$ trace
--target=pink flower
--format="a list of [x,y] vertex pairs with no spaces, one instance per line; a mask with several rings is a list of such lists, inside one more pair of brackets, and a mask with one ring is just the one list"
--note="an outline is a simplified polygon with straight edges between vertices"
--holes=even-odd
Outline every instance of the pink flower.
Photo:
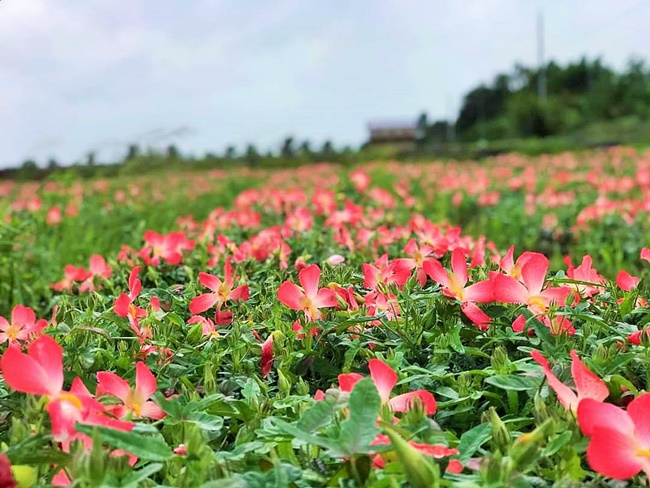
[[132,327],[136,332],[139,331],[139,326],[138,319],[146,317],[147,311],[134,305],[134,301],[140,294],[142,287],[141,281],[138,277],[141,268],[138,265],[131,270],[128,281],[129,289],[129,294],[121,294],[115,301],[114,306],[114,310],[117,315],[121,317],[127,317]]
[[445,270],[437,260],[429,260],[424,263],[424,268],[428,276],[441,285],[443,294],[448,297],[456,299],[462,302],[473,302],[486,303],[494,300],[494,288],[492,282],[488,280],[479,282],[469,286],[466,286],[468,279],[468,267],[466,261],[464,252],[459,248],[452,250],[451,261],[452,273]]
[[322,320],[322,312],[318,309],[333,307],[337,305],[336,293],[332,290],[327,288],[318,289],[321,271],[317,264],[313,264],[301,270],[299,274],[299,281],[303,288],[301,288],[291,282],[287,281],[283,282],[279,287],[277,295],[280,302],[292,309],[304,312],[308,321]]
[[[369,363],[370,375],[379,393],[382,404],[388,404],[394,412],[405,412],[412,408],[414,402],[419,401],[423,406],[427,415],[431,415],[436,412],[437,406],[436,401],[433,395],[429,392],[425,390],[417,390],[390,398],[391,393],[398,380],[397,374],[389,365],[378,359],[371,359]],[[351,392],[354,386],[364,377],[357,373],[339,374],[339,385],[342,392]]]
[[640,281],[639,278],[631,275],[625,270],[620,270],[616,278],[616,283],[619,288],[624,291],[629,292],[638,285]]
[[263,342],[261,350],[261,374],[263,378],[267,376],[270,372],[273,366],[274,357],[273,344],[273,334],[270,334],[268,338]]
[[225,277],[223,282],[217,276],[202,272],[199,275],[199,282],[213,292],[203,294],[193,299],[189,306],[190,312],[195,315],[204,312],[215,305],[218,311],[227,300],[241,301],[246,301],[249,297],[249,289],[248,285],[244,285],[234,288],[234,283],[231,263],[225,262]]
[[345,261],[345,257],[339,254],[333,254],[326,259],[327,263],[332,266],[336,266],[343,263]]
[[605,476],[621,480],[629,479],[643,470],[650,477],[650,393],[645,393],[634,399],[628,406],[627,411],[613,405],[587,398],[580,402],[577,411],[578,422],[583,434],[590,438],[586,453],[588,463],[593,470]]
[[112,271],[110,267],[103,256],[95,254],[91,256],[89,264],[89,275],[81,285],[78,290],[82,293],[87,292],[91,292],[95,290],[94,281],[95,276],[96,276],[102,279],[107,279],[111,277]]
[[570,354],[572,358],[571,372],[577,392],[577,394],[557,378],[553,373],[549,363],[539,351],[533,350],[530,354],[536,362],[541,365],[545,374],[549,386],[556,392],[559,402],[568,410],[576,411],[583,400],[589,398],[600,402],[609,396],[609,391],[605,383],[586,367],[573,349]]
[[0,344],[8,341],[10,344],[19,341],[27,341],[32,335],[39,335],[48,324],[45,319],[36,320],[36,316],[34,312],[31,308],[20,305],[16,305],[12,311],[11,322],[8,322],[4,317],[0,316]]
[[[407,442],[417,450],[425,455],[430,456],[436,459],[440,459],[459,454],[458,449],[448,447],[443,444],[434,444],[418,443],[412,440]],[[373,446],[378,445],[387,445],[391,444],[390,438],[384,434],[380,434],[369,444]],[[384,469],[386,462],[381,452],[373,457],[373,468]],[[458,473],[462,471],[462,464],[460,467],[460,471],[453,471]],[[457,470],[457,466],[455,464],[453,470]],[[460,463],[456,460],[449,460],[454,462]]]
[[363,287],[374,291],[378,283],[386,285],[396,284],[399,289],[403,288],[411,274],[411,268],[405,266],[403,260],[397,259],[389,262],[387,254],[384,254],[376,260],[374,264],[362,263],[362,270],[364,277]]
[[183,258],[182,252],[190,250],[194,248],[194,241],[187,239],[184,232],[173,232],[167,235],[157,233],[150,230],[144,233],[144,239],[146,244],[140,252],[140,255],[147,265],[157,266],[164,260],[169,264],[173,266],[179,265]]
[[113,409],[113,413],[119,417],[123,417],[130,412],[137,418],[144,417],[155,419],[161,419],[166,415],[164,411],[152,401],[148,401],[152,394],[157,391],[157,382],[153,374],[144,362],[137,362],[136,369],[135,387],[132,389],[128,382],[114,373],[105,371],[97,372],[98,387],[105,393],[111,394],[121,400],[124,403]]
[[640,252],[640,259],[643,259],[649,262],[650,262],[650,249],[646,247],[644,247]]
[[578,267],[574,267],[567,256],[568,269],[567,270],[567,277],[583,283],[571,283],[567,285],[575,290],[575,292],[584,297],[591,297],[604,289],[605,280],[592,266],[593,259],[588,255],[584,255],[581,263]]
[[210,319],[199,315],[195,315],[189,318],[187,322],[189,324],[201,324],[202,337],[208,337],[210,340],[219,336],[219,332],[215,329],[215,323]]
[[458,300],[462,303],[461,310],[474,324],[482,330],[487,330],[492,319],[478,307],[475,302],[482,303],[494,301],[494,284],[490,279],[467,286],[468,276],[468,268],[464,252],[459,248],[452,250],[451,261],[452,272],[446,271],[436,259],[426,260],[423,265],[424,272],[441,286],[443,294],[448,297]]
[[42,395],[54,399],[62,392],[63,382],[63,365],[62,361],[63,349],[54,339],[46,335],[42,335],[28,346],[28,351],[25,355],[17,345],[8,347],[0,360],[0,366],[5,382],[13,389],[20,392],[36,395]]
[[548,260],[544,255],[536,253],[527,259],[521,270],[522,282],[510,276],[499,274],[494,278],[494,296],[496,301],[504,303],[516,303],[525,304],[534,313],[541,313],[546,312],[551,304],[563,305],[571,289],[563,287],[555,287],[543,289],[549,264]]
[[399,264],[400,269],[416,270],[416,277],[421,286],[426,285],[427,276],[423,266],[425,261],[431,260],[434,261],[436,260],[430,257],[435,251],[434,247],[426,244],[419,244],[413,239],[411,238],[404,249],[404,253],[410,257],[408,258],[400,258],[396,260]]

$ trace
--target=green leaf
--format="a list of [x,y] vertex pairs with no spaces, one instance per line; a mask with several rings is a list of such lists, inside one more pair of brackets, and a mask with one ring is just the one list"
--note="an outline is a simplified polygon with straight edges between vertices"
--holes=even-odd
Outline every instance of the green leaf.
[[316,402],[308,409],[304,412],[301,418],[297,423],[297,427],[303,431],[312,433],[330,423],[334,415],[338,409],[335,399],[325,397],[325,400]]
[[350,395],[348,405],[350,413],[349,418],[341,424],[341,433],[339,437],[340,447],[345,451],[347,456],[351,456],[357,454],[370,452],[370,442],[375,439],[380,430],[376,425],[377,419],[380,414],[381,402],[379,394],[371,378],[367,377],[358,382],[354,387]]
[[637,293],[629,293],[620,305],[620,316],[623,317],[627,316],[631,312],[635,306],[637,297]]
[[[338,443],[336,440],[312,434],[299,429],[295,424],[291,424],[280,419],[274,418],[273,421],[274,425],[281,431],[288,435],[290,435],[304,442],[326,448],[333,452],[338,452]],[[342,453],[338,458],[344,455]]]
[[130,452],[144,460],[157,461],[164,461],[172,457],[172,451],[165,442],[161,435],[155,436],[146,436],[136,432],[130,432],[120,431],[105,427],[80,424],[75,425],[76,430],[87,435],[92,436],[97,431],[100,433],[102,442],[114,448],[121,449]]
[[460,452],[459,460],[464,464],[477,452],[481,445],[491,438],[492,434],[492,428],[490,423],[483,423],[467,431],[461,436],[458,448]]
[[149,477],[162,469],[163,464],[159,463],[153,463],[139,470],[134,471],[125,478],[122,483],[122,486],[130,486],[128,485],[140,486],[140,483]]
[[535,389],[539,387],[540,383],[539,379],[522,376],[510,375],[496,375],[485,378],[485,382],[489,384],[505,390],[525,391]]
[[550,456],[554,454],[570,442],[573,434],[571,431],[565,431],[557,437],[548,443],[543,452],[543,456]]
[[211,415],[205,412],[199,411],[195,411],[186,415],[182,420],[186,422],[190,422],[195,424],[201,429],[207,431],[220,431],[222,428],[224,423],[222,418],[217,416]]

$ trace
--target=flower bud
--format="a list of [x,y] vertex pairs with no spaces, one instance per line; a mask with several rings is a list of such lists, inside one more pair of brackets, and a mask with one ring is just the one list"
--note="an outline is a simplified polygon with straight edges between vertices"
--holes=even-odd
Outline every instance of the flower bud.
[[506,350],[503,346],[499,346],[494,349],[491,358],[491,365],[492,367],[498,375],[509,374],[511,371],[511,363],[508,357]]
[[495,447],[502,452],[506,453],[511,443],[511,436],[506,426],[500,418],[493,407],[490,407],[489,412],[489,417],[492,428],[492,436]]
[[415,488],[434,488],[439,486],[440,475],[438,466],[430,461],[421,453],[392,430],[387,430],[387,433],[402,465],[406,476],[411,486]]

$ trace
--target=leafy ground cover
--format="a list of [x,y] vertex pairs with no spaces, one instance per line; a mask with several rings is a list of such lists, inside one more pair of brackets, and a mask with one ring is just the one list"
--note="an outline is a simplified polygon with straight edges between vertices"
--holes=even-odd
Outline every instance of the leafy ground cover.
[[650,472],[650,439],[647,307],[649,154],[618,148],[606,151],[529,159],[511,155],[480,163],[373,164],[346,171],[329,164],[287,170],[175,173],[119,180],[53,180],[41,185],[5,181],[0,188],[4,218],[0,233],[0,371],[0,486],[72,485],[77,486],[299,487],[322,486],[631,486],[645,483]]

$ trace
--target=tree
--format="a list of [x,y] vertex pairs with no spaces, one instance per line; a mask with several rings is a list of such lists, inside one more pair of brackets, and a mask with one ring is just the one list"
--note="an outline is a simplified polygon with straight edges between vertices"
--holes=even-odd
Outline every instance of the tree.
[[283,141],[280,152],[281,157],[287,159],[292,159],[295,155],[295,150],[293,146],[294,142],[294,138],[291,136],[287,136]]
[[170,144],[167,148],[166,151],[166,155],[167,159],[173,159],[171,160],[179,159],[179,152],[177,148],[174,144]]
[[305,140],[300,144],[299,148],[299,152],[300,156],[301,157],[308,160],[312,160],[314,156],[314,152],[312,151],[310,142],[309,140]]
[[130,144],[127,151],[126,160],[130,160],[134,159],[139,156],[140,152],[140,147],[136,144]]
[[429,139],[429,127],[428,116],[426,112],[422,112],[418,118],[416,124],[416,132],[417,130],[416,138],[421,142],[427,142]]
[[337,152],[330,140],[326,140],[323,145],[321,151],[321,158],[325,161],[330,161],[334,160],[337,156]]
[[258,166],[261,158],[259,153],[256,148],[254,144],[248,144],[246,150],[245,154],[245,158],[249,165],[253,167]]
[[229,145],[226,149],[225,154],[225,158],[231,160],[232,160],[236,159],[237,155],[236,149],[233,145]]

